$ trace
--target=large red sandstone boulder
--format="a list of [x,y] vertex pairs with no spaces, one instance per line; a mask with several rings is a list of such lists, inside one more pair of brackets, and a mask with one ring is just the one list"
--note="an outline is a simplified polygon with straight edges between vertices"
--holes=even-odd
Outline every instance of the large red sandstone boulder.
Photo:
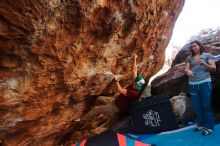
[[103,95],[112,96],[116,92],[112,82],[114,75],[120,76],[122,85],[127,87],[131,82],[128,80],[131,75],[132,60],[131,57],[135,52],[138,56],[138,65],[139,71],[147,80],[163,66],[165,49],[170,39],[174,24],[184,4],[184,0],[162,0],[152,1],[140,0],[136,1],[96,0],[91,1],[87,0],[80,1],[66,0],[38,0],[34,1],[28,0],[1,0],[0,7],[0,116],[0,139],[4,145],[57,145],[60,140],[68,133],[72,133],[74,142],[90,134],[88,127],[95,127],[99,125],[100,121],[94,121],[83,123],[76,119],[82,118],[85,113],[92,108],[94,102],[97,96]]
[[167,72],[155,78],[151,83],[151,94],[154,95],[164,94],[170,97],[178,95],[182,92],[188,93],[188,80],[184,70],[185,66],[185,63],[181,63],[179,64],[178,64],[169,69]]

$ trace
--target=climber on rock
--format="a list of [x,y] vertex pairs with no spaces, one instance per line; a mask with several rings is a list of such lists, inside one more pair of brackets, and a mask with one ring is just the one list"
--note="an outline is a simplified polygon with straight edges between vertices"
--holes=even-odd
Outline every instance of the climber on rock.
[[98,97],[97,101],[101,101],[105,102],[105,105],[102,105],[96,106],[85,115],[82,119],[82,120],[86,120],[96,115],[105,114],[109,114],[122,113],[126,111],[128,107],[129,104],[136,101],[140,98],[140,92],[145,82],[144,78],[141,76],[137,76],[137,66],[136,62],[137,56],[135,53],[133,56],[134,60],[133,65],[133,79],[132,77],[133,82],[132,85],[128,86],[127,88],[123,88],[120,84],[118,79],[116,77],[114,78],[117,91],[121,94],[115,99],[111,98],[112,97],[100,96]]

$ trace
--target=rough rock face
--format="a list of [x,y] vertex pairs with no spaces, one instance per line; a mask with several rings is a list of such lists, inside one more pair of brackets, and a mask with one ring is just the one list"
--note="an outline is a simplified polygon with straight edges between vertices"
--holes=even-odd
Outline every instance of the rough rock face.
[[[184,71],[185,65],[184,60],[185,62],[186,57],[191,53],[189,49],[190,44],[186,44],[178,53],[172,64],[172,66],[167,72],[160,76],[156,78],[152,81],[151,88],[152,94],[155,95],[163,93],[169,96],[173,96],[177,95],[182,91],[188,94],[189,94],[188,89],[188,79]],[[202,37],[202,35],[199,40],[203,43],[206,49],[205,52],[208,52],[216,56],[220,54],[220,47],[219,49],[220,43],[220,30],[212,34],[207,35]],[[211,75],[213,86],[213,104],[215,109],[219,111],[220,111],[219,107],[220,103],[219,96],[220,96],[219,92],[220,88],[220,60],[216,61],[217,72],[211,73]]]
[[139,71],[147,80],[162,67],[164,60],[164,52],[170,38],[174,24],[184,4],[184,0],[140,0],[136,1],[132,0],[123,1],[113,0],[39,0],[35,1],[27,0],[1,0],[0,7],[0,140],[2,140],[4,145],[56,145],[66,134],[71,133],[74,135],[74,140],[81,139],[90,133],[88,127],[96,125],[99,122],[80,123],[77,119],[83,117],[83,114],[92,107],[96,97],[102,95],[112,96],[116,91],[112,83],[114,75],[120,76],[122,85],[126,86],[130,84],[129,78],[131,75],[131,57],[134,53],[138,54],[138,65]]
[[182,63],[180,64],[176,64],[178,65],[174,66],[165,73],[155,78],[151,83],[151,94],[154,95],[164,94],[170,97],[178,95],[181,91],[186,93],[188,90],[187,77],[184,70],[185,64],[186,63]]

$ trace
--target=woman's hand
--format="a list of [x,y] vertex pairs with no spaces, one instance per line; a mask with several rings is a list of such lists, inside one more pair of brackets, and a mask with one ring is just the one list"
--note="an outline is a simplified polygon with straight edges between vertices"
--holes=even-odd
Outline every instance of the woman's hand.
[[203,60],[199,60],[198,63],[203,66],[207,65],[208,64],[203,61]]
[[215,59],[209,59],[207,63],[202,60],[199,61],[199,64],[207,69],[211,72],[217,71],[216,70],[216,66],[214,60]]
[[190,70],[186,70],[186,72],[187,76],[192,77],[194,74],[195,73]]
[[188,62],[187,61],[185,67],[185,71],[187,75],[187,76],[192,77],[194,74],[195,73],[191,71],[190,68],[190,63]]

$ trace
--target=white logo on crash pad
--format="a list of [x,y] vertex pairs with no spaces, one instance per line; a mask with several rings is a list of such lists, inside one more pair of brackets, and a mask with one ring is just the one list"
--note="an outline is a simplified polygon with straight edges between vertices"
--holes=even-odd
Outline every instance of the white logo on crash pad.
[[145,121],[145,125],[153,127],[157,127],[160,126],[160,120],[161,122],[160,117],[158,113],[159,112],[156,112],[151,110],[150,109],[147,113],[143,114],[143,117]]

